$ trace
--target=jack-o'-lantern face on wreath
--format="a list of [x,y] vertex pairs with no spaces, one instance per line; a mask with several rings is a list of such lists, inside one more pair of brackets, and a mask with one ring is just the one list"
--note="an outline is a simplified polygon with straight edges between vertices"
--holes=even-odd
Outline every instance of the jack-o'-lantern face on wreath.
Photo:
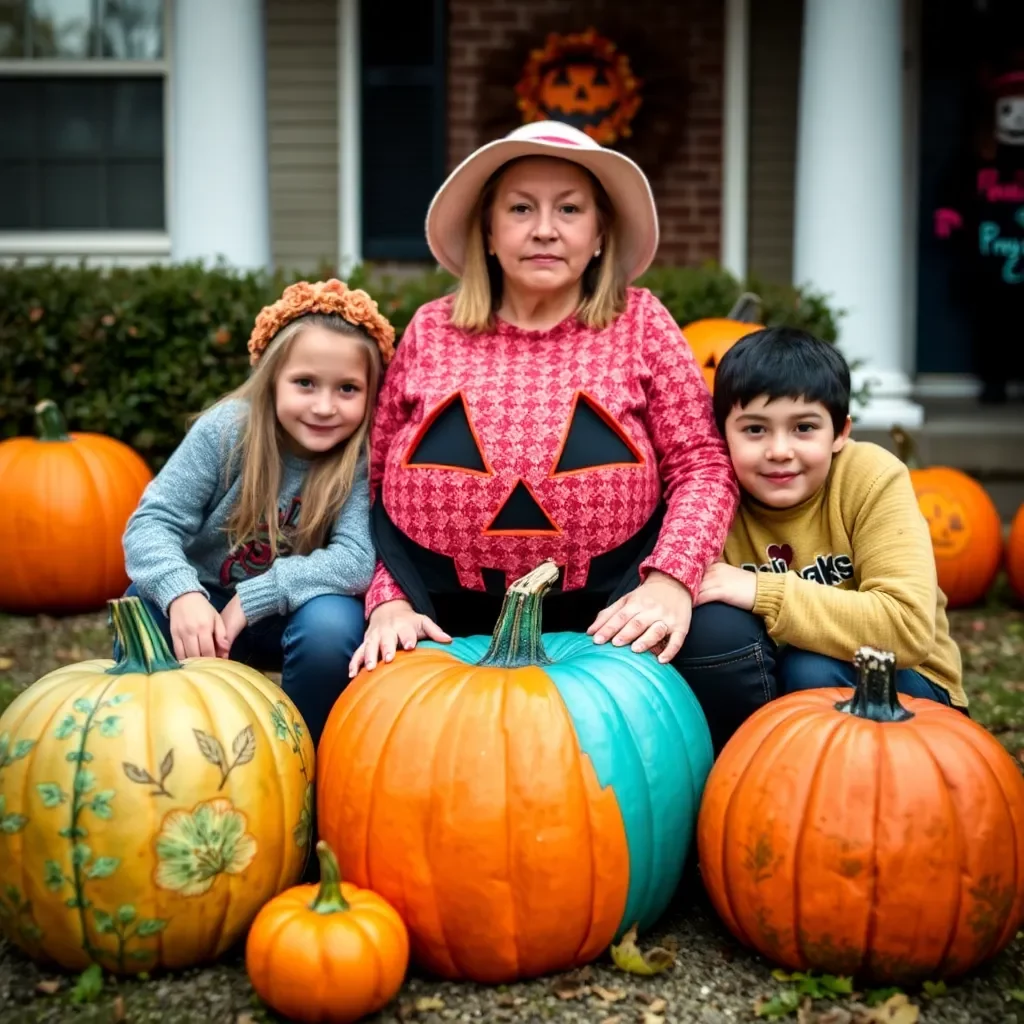
[[571,125],[581,130],[589,126],[597,127],[616,112],[621,92],[614,69],[604,62],[592,57],[581,57],[576,59],[569,58],[547,69],[541,79],[539,98],[548,117]]
[[971,540],[971,531],[967,511],[959,501],[947,494],[925,491],[918,495],[919,507],[927,520],[934,550],[937,556],[947,558],[957,556],[964,552]]
[[[577,391],[573,399],[571,410],[556,454],[547,475],[556,478],[621,467],[639,468],[644,465],[644,456],[609,412],[583,391]],[[401,464],[403,470],[440,469],[480,478],[493,478],[497,473],[473,425],[463,392],[457,392],[431,410],[408,447]],[[496,505],[485,507],[483,519],[478,525],[480,535],[485,537],[506,536],[535,537],[560,535],[561,528],[544,508],[527,481],[519,476]]]

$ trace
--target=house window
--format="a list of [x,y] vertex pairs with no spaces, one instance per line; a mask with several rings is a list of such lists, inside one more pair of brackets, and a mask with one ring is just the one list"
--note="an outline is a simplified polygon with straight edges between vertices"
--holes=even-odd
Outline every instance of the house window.
[[162,231],[165,227],[165,0],[0,0],[0,231]]
[[431,258],[424,236],[424,221],[431,198],[445,177],[445,45],[444,0],[425,0],[402,6],[402,32],[395,32],[395,7],[380,0],[361,0],[360,9],[362,88],[362,190],[363,256],[368,259],[418,260]]

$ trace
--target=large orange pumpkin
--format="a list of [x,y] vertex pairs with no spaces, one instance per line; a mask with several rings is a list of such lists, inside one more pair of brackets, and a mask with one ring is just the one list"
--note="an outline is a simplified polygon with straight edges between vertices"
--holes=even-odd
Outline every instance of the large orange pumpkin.
[[681,676],[650,653],[604,644],[580,633],[540,633],[541,596],[559,576],[551,562],[511,586],[494,636],[461,637],[448,644],[424,643],[352,681],[331,712],[318,749],[317,809],[320,835],[334,848],[346,879],[380,894],[394,906],[409,928],[412,956],[424,968],[438,975],[496,984],[572,968],[596,958],[635,924],[646,930],[659,918],[672,896],[684,866],[712,753],[710,734],[699,704]]
[[944,466],[921,468],[910,436],[901,427],[894,427],[891,432],[901,458],[909,468],[911,479],[921,511],[928,523],[934,552],[939,586],[946,596],[950,608],[968,606],[981,600],[992,585],[1001,563],[1003,547],[1001,518],[993,501],[981,484],[962,471]]
[[1022,504],[1016,514],[1012,524],[1006,548],[1006,563],[1007,573],[1010,585],[1017,597],[1024,600],[1024,504]]
[[107,600],[120,596],[128,585],[121,539],[126,525],[152,475],[142,458],[121,441],[94,433],[68,433],[58,408],[48,399],[36,406],[37,438],[17,437],[0,443],[0,490],[5,503],[0,522],[0,548],[4,553],[4,570],[0,577],[0,611],[22,614],[48,613],[67,614],[101,608]]
[[794,692],[763,707],[743,724],[720,754],[706,786],[697,827],[702,877],[718,914],[737,938],[773,961],[793,969],[853,975],[863,981],[898,985],[960,975],[1004,949],[1024,920],[1024,779],[1013,760],[996,739],[960,712],[926,698],[898,698],[895,686],[895,656],[864,647],[854,657],[860,678],[851,699],[848,687]]
[[719,363],[729,349],[742,338],[765,327],[756,321],[760,316],[760,298],[752,293],[743,293],[726,316],[706,318],[691,322],[682,328],[683,334],[694,353],[708,387],[713,393],[715,374]]

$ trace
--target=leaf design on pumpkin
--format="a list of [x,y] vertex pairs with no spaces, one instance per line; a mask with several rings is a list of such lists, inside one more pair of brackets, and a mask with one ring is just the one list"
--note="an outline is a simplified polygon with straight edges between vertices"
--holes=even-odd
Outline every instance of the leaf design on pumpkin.
[[220,874],[240,874],[252,863],[257,851],[257,839],[246,831],[247,819],[227,798],[219,798],[197,804],[191,811],[173,810],[164,817],[156,842],[156,851],[159,861],[156,876],[156,885],[184,896],[201,895],[210,889]]
[[219,739],[197,728],[192,728],[201,753],[206,760],[220,769],[221,777],[218,789],[222,789],[232,771],[237,767],[252,762],[256,751],[256,739],[253,727],[250,723],[236,735],[232,744],[233,761],[229,764],[222,744]]
[[126,761],[122,763],[123,770],[130,781],[138,784],[151,785],[158,787],[151,792],[150,796],[165,796],[173,798],[173,794],[165,787],[164,783],[174,766],[174,750],[170,748],[161,762],[158,779],[153,777],[148,770]]

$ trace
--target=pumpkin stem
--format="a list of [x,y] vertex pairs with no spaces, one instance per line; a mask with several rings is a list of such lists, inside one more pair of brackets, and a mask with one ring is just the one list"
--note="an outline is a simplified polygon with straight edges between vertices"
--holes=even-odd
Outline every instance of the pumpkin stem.
[[757,294],[750,292],[744,292],[739,296],[727,315],[727,319],[745,323],[756,323],[761,317],[761,299]]
[[917,453],[916,444],[907,431],[899,425],[894,425],[890,430],[890,435],[896,446],[896,454],[909,469],[920,469],[920,463]]
[[134,595],[108,601],[109,620],[121,653],[119,662],[107,670],[108,674],[121,675],[135,673],[150,674],[178,669],[182,667],[168,647],[164,637],[141,599]]
[[558,578],[558,567],[549,559],[510,586],[505,596],[501,612],[488,650],[478,664],[506,668],[552,664],[543,647],[541,626],[543,597]]
[[321,839],[317,842],[316,849],[320,866],[320,880],[318,892],[308,909],[323,915],[350,910],[349,905],[342,894],[341,887],[340,870],[335,856],[327,842]]
[[34,408],[37,434],[39,440],[46,442],[67,442],[71,440],[66,428],[66,423],[60,411],[54,402],[49,399],[39,401]]
[[858,674],[853,698],[835,704],[837,710],[876,722],[899,722],[912,719],[915,715],[900,703],[895,680],[896,657],[892,652],[878,650],[869,646],[863,646],[856,651],[853,662]]

